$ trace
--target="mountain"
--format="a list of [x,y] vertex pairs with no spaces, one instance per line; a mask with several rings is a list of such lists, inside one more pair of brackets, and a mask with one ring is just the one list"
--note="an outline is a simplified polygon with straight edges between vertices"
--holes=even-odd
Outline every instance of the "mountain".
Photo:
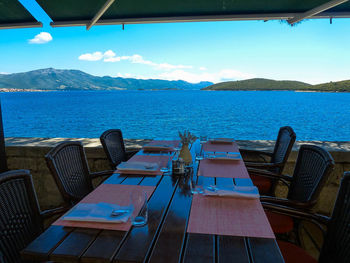
[[208,82],[202,82],[195,84],[189,83],[185,81],[172,81],[153,79],[142,80],[144,79],[122,78],[119,77],[115,78],[107,76],[99,77],[88,74],[78,70],[63,70],[48,68],[21,73],[7,74],[0,74],[0,89],[31,90],[117,90],[121,89],[134,90],[166,90],[171,89],[178,90],[191,90],[195,89],[198,90],[214,83]]
[[203,88],[203,90],[298,90],[312,85],[303,82],[293,81],[284,81],[286,80],[281,81],[259,78],[254,78],[252,79],[245,80],[239,81],[231,81],[214,84],[207,87]]
[[219,83],[211,85],[202,89],[203,90],[284,90],[307,91],[342,92],[350,92],[350,80],[346,80],[342,81],[325,83],[321,84],[313,85],[307,83],[296,81],[279,81],[267,79],[257,78],[239,81],[232,81]]

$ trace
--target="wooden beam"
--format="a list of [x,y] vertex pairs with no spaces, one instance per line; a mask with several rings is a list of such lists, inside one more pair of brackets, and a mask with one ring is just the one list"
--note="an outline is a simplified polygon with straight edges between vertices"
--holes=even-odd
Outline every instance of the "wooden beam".
[[89,30],[99,19],[108,9],[114,2],[116,0],[107,0],[105,4],[103,6],[96,14],[92,20],[87,24],[86,29]]
[[40,22],[32,22],[28,23],[21,23],[5,24],[0,24],[0,29],[7,29],[24,28],[30,28],[39,27],[43,27],[43,24]]
[[310,10],[300,14],[288,20],[287,20],[290,25],[291,23],[291,25],[304,19],[311,17],[324,11],[330,9],[343,3],[348,1],[350,0],[334,0],[314,8]]
[[[298,13],[276,13],[272,14],[256,14],[234,15],[217,15],[195,16],[168,17],[157,17],[135,18],[109,19],[105,19],[97,21],[94,25],[106,25],[139,24],[162,23],[190,22],[201,22],[224,21],[240,21],[263,20],[284,20],[292,18],[298,15]],[[350,12],[322,12],[312,17],[313,19],[338,18],[350,18]],[[75,21],[69,21],[51,22],[51,27],[86,26],[90,21],[82,20],[77,20]]]

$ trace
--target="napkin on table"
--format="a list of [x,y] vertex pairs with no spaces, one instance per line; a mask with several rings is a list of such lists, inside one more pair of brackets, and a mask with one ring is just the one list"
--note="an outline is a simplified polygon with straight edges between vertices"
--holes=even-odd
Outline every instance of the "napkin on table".
[[207,196],[216,196],[229,197],[233,197],[249,199],[256,199],[260,198],[259,192],[256,186],[236,186],[226,187],[208,186],[203,189],[203,194]]
[[[116,204],[113,204],[101,202],[96,204],[86,203],[79,203],[63,216],[62,220],[77,221],[98,222],[119,223],[123,223],[127,222],[129,218],[133,211],[133,206],[120,206]],[[126,210],[127,212],[118,216],[111,216],[111,212],[115,210]]]
[[157,163],[145,162],[121,162],[117,167],[118,170],[123,171],[157,171],[158,169],[159,168]]

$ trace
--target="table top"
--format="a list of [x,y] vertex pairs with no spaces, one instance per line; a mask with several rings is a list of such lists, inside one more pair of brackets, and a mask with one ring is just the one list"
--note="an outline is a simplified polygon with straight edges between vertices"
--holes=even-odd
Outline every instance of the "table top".
[[[141,227],[131,227],[129,231],[120,231],[65,227],[61,226],[51,226],[21,252],[23,259],[38,261],[47,260],[62,262],[180,262],[252,262],[256,263],[271,262],[284,262],[275,239],[199,234],[186,233],[192,199],[188,182],[188,177],[168,175],[147,176],[114,174],[104,182],[109,183],[133,185],[155,186],[156,188],[148,203],[148,224]],[[203,177],[204,184],[226,185],[240,182],[247,179],[217,178]],[[193,168],[196,177],[198,163]]]

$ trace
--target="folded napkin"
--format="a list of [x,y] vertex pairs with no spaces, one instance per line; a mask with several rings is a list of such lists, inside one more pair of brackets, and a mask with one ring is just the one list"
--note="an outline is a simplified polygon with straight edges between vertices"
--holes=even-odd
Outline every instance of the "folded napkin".
[[241,160],[242,158],[239,152],[212,152],[208,151],[204,153],[205,158],[207,159],[214,160],[214,159],[219,160]]
[[141,171],[154,172],[158,171],[159,167],[157,163],[145,162],[122,162],[117,166],[117,170],[122,171],[120,172],[127,171]]
[[203,189],[203,195],[210,196],[234,197],[240,198],[251,199],[256,199],[260,198],[259,192],[256,186],[240,186],[226,187],[208,186]]
[[113,204],[101,202],[96,204],[86,203],[79,203],[63,216],[62,220],[77,221],[97,222],[118,223],[123,223],[127,222],[129,218],[133,211],[133,206],[120,206],[116,204]]
[[173,151],[173,147],[171,145],[165,144],[146,144],[148,145],[144,145],[143,148],[144,151]]

